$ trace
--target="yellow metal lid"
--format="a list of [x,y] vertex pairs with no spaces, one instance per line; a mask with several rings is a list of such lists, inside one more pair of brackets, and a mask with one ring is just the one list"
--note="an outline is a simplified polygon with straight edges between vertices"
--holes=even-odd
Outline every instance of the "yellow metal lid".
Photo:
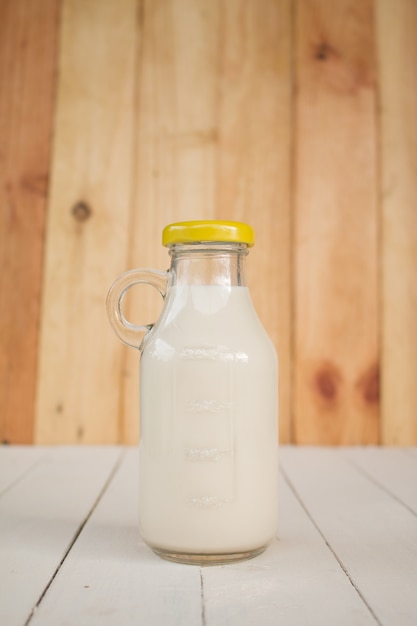
[[179,222],[168,225],[163,229],[162,238],[162,242],[164,246],[180,243],[209,242],[230,242],[247,244],[249,247],[254,245],[255,237],[253,228],[247,224],[241,222],[229,221],[207,220],[198,220],[194,221],[189,221]]

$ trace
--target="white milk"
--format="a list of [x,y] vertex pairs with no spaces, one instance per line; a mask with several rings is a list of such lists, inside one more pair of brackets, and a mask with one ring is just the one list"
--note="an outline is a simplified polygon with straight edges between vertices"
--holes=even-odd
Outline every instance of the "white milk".
[[199,553],[209,552],[228,553],[248,551],[265,545],[275,536],[277,520],[277,365],[275,351],[254,310],[247,287],[178,286],[170,288],[162,317],[147,338],[141,361],[140,522],[142,536],[151,546],[168,551]]

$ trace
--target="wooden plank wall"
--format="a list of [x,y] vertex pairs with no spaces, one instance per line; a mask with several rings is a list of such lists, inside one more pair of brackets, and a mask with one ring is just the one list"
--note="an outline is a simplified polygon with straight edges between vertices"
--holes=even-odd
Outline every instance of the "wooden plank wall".
[[381,434],[382,441],[394,444],[408,444],[417,441],[417,275],[417,74],[416,70],[417,50],[417,2],[381,0],[377,4],[377,25],[380,78],[380,164],[381,168],[380,197],[382,248],[381,262],[382,358],[382,391]]
[[0,440],[23,443],[33,442],[34,424],[34,407],[37,375],[38,333],[40,312],[45,214],[48,185],[57,52],[59,0],[5,0],[0,3]]
[[[417,9],[411,0],[154,0],[3,0],[0,8],[0,439],[12,443],[135,443],[138,438],[138,354],[117,343],[105,318],[104,301],[108,286],[118,274],[134,266],[167,268],[167,254],[159,242],[163,225],[181,219],[213,218],[247,220],[256,228],[258,244],[249,256],[249,277],[255,305],[280,354],[280,434],[282,442],[332,444],[362,443],[417,444],[417,176],[417,77]],[[148,296],[148,289],[128,301],[133,318],[148,322],[156,317],[161,302]]]
[[119,414],[122,352],[109,333],[103,305],[105,291],[117,272],[126,267],[128,260],[132,188],[134,82],[137,29],[136,1],[64,0],[62,12],[56,107],[54,123],[54,149],[48,207],[47,242],[43,278],[43,311],[41,328],[35,438],[38,442],[81,441],[110,443],[119,440]]
[[330,3],[325,0],[305,0],[297,4],[295,31],[297,91],[295,133],[296,174],[294,203],[296,212],[294,245],[295,265],[295,368],[294,417],[296,441],[306,443],[374,443],[379,441],[379,385],[378,238],[376,112],[376,82],[375,37],[372,0],[340,0]]

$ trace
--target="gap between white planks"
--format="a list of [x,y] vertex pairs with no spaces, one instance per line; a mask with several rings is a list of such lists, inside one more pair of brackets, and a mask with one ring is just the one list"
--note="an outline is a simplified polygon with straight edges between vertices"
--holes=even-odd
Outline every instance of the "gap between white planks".
[[251,625],[255,623],[267,626],[283,619],[286,625],[315,623],[349,625],[358,619],[362,625],[378,623],[360,597],[285,482],[281,481],[282,516],[280,542],[276,541],[263,555],[255,560],[223,567],[201,568],[169,563],[157,558],[143,543],[137,544],[137,452],[130,451],[73,548],[31,622],[31,626],[52,626],[65,616],[67,624],[111,624],[115,622],[126,625],[141,623],[160,625],[201,624],[205,626],[228,624]]
[[283,449],[282,454],[285,471],[304,507],[364,600],[379,623],[384,625],[413,626],[417,623],[417,604],[414,599],[417,582],[417,516],[415,511],[417,482],[417,456],[413,460],[406,450],[370,447],[366,448],[301,448]]
[[27,621],[49,584],[92,510],[100,493],[111,475],[123,451],[119,448],[91,448],[87,451],[76,448],[50,447],[13,447],[0,447],[0,483],[2,488],[0,504],[0,624],[7,626],[22,625]]
[[[106,469],[106,487],[96,485],[93,505],[79,522],[76,533],[60,560],[55,556],[55,567],[49,561],[49,576],[31,606],[36,608],[25,622],[31,626],[115,624],[187,624],[209,626],[229,624],[268,626],[280,622],[287,625],[330,624],[415,624],[416,614],[412,580],[416,581],[416,517],[413,511],[415,491],[403,485],[417,467],[417,455],[385,451],[365,449],[282,448],[281,463],[291,487],[282,479],[280,485],[280,538],[258,559],[228,566],[203,568],[168,563],[158,558],[137,538],[137,450],[128,450],[117,470],[118,452]],[[76,495],[81,475],[92,467],[92,452],[84,449],[78,453],[79,469],[70,491]],[[5,495],[18,491],[32,476],[23,467],[24,476]],[[33,553],[26,570],[38,579],[37,555]],[[19,586],[19,603],[27,604],[25,584]],[[15,613],[16,620],[0,620],[9,626],[25,624]],[[50,517],[65,516],[58,501]],[[397,470],[388,471],[393,462]]]

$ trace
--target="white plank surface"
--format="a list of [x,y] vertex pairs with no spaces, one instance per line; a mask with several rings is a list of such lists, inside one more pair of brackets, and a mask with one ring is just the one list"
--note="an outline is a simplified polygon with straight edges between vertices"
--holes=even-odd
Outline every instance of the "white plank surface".
[[304,626],[309,624],[347,626],[354,624],[368,625],[377,623],[314,526],[285,482],[280,483],[280,503],[281,519],[278,540],[262,555],[254,560],[219,568],[204,568],[203,573],[206,624],[210,626],[225,626],[231,624],[242,626],[274,626],[281,624],[288,626]]
[[[121,453],[117,448],[79,449],[78,448],[58,448],[38,449],[35,453],[22,451],[22,456],[31,459],[39,453],[40,461],[0,497],[0,625],[5,626],[18,626],[23,625],[41,596],[94,504]],[[0,457],[10,455],[12,451],[0,449]]]
[[39,463],[45,455],[45,449],[31,446],[12,446],[4,445],[0,447],[0,496],[13,485],[18,481],[22,479],[25,474],[33,468],[35,464]]
[[337,449],[292,448],[283,450],[281,454],[283,469],[309,514],[322,533],[331,549],[337,555],[350,578],[373,611],[380,624],[394,624],[404,626],[414,626],[417,622],[417,518],[385,490],[356,469]]
[[281,448],[280,517],[279,538],[258,558],[238,564],[205,568],[170,563],[157,558],[140,540],[137,528],[137,507],[138,457],[136,449],[104,448],[12,448],[0,449],[0,473],[6,486],[0,498],[0,626],[92,626],[109,624],[159,626],[283,625],[322,626],[415,625],[417,621],[417,518],[415,502],[417,456],[414,449],[344,448]]
[[417,454],[409,455],[409,451],[401,448],[361,448],[346,449],[343,453],[346,457],[367,476],[382,488],[388,491],[391,495],[413,511],[417,516]]
[[201,622],[200,568],[170,563],[154,555],[140,540],[137,525],[138,478],[138,452],[132,449],[90,519],[76,544],[59,572],[30,624],[32,626],[57,626],[65,615],[65,626],[143,625],[160,624],[164,626],[198,626]]

